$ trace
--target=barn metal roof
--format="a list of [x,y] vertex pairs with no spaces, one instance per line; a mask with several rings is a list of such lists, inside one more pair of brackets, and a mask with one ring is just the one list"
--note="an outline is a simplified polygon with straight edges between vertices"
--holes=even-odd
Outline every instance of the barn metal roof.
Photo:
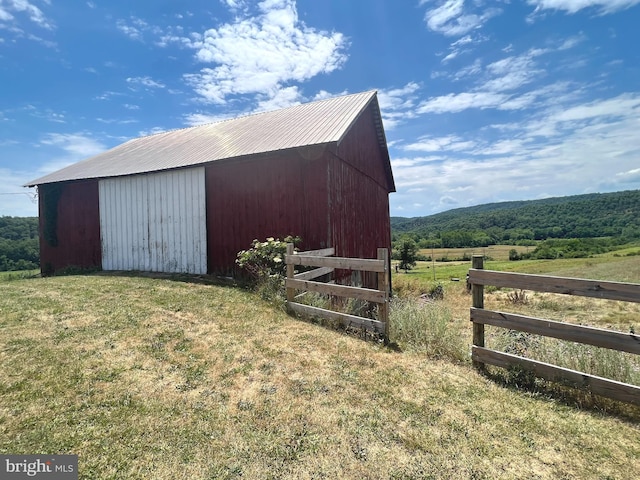
[[387,147],[375,90],[298,105],[275,111],[260,113],[225,121],[160,133],[130,140],[112,149],[29,182],[24,186],[30,186],[65,181],[130,175],[192,166],[214,161],[311,145],[334,143],[339,144],[359,116],[371,102],[375,102],[376,125],[380,145],[388,158]]

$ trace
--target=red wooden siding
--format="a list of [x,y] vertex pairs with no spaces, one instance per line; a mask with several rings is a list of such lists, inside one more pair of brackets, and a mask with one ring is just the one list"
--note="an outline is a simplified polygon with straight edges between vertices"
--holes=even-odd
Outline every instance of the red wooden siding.
[[303,239],[303,249],[323,248],[329,244],[326,178],[326,163],[323,153],[324,149],[313,148],[281,152],[244,161],[217,162],[206,166],[205,178],[207,195],[208,272],[229,272],[234,268],[237,251],[249,248],[252,240],[273,237],[283,238],[288,235],[297,235]]
[[[101,268],[101,252],[98,191],[98,180],[66,183],[43,184],[38,187],[39,199],[40,257],[41,271],[45,274],[49,274],[61,269],[69,267],[90,268]],[[45,203],[57,201],[57,209],[53,202],[46,208]],[[52,231],[47,234],[47,229],[55,228],[55,237]],[[50,217],[52,213],[56,218]]]
[[[331,223],[332,241],[338,256],[366,258],[376,258],[378,248],[391,248],[391,238],[388,193],[394,191],[393,180],[385,168],[389,158],[379,145],[371,104],[359,117],[337,149],[337,156],[331,157],[329,165],[329,180],[330,190],[329,203]],[[377,287],[377,278],[374,273],[358,279],[366,286]],[[338,277],[343,272],[335,272]],[[352,277],[351,281],[358,280]]]
[[380,146],[374,121],[373,105],[371,103],[362,113],[339,145],[336,153],[338,157],[356,168],[362,176],[369,177],[385,188],[387,192],[395,191],[390,171],[388,173],[385,167],[389,160],[388,155]]
[[371,105],[363,113],[335,151],[330,147],[307,147],[250,158],[244,161],[215,162],[206,166],[208,262],[208,272],[228,272],[233,269],[237,252],[250,246],[252,239],[298,235],[303,239],[302,249],[314,249],[334,246],[338,256],[375,258],[379,247],[390,248],[391,241],[388,194],[393,185],[384,166],[388,160],[379,145]]

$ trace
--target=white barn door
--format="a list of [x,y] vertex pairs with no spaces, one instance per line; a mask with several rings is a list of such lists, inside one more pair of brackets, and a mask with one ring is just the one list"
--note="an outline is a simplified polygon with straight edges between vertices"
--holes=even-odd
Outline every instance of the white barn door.
[[205,183],[204,167],[199,167],[165,172],[105,179],[99,181],[99,201],[102,254],[102,265],[104,270],[132,270],[162,272],[204,274],[207,270],[207,247],[206,224]]

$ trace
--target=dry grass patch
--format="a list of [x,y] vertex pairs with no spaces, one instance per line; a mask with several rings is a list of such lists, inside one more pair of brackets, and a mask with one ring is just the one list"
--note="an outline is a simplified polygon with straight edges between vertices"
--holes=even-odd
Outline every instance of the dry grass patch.
[[[631,409],[618,417],[568,406],[547,396],[504,388],[474,372],[468,364],[433,359],[427,347],[401,353],[292,318],[246,291],[228,287],[131,276],[97,275],[20,280],[4,284],[0,305],[0,449],[4,453],[78,453],[81,478],[117,479],[238,478],[633,478],[640,465],[640,411]],[[458,328],[455,301],[450,311],[450,326]]]

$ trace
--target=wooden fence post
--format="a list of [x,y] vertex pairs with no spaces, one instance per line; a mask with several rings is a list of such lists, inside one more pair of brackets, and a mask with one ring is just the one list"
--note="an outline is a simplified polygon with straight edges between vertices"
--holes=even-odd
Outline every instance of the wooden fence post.
[[[483,309],[484,307],[484,285],[472,284],[471,290],[472,292],[472,304],[474,308]],[[473,346],[485,347],[484,324],[473,322]],[[472,260],[472,268],[477,269],[483,269],[483,265],[484,255],[473,255]],[[481,370],[486,366],[483,362],[473,361],[474,367]]]
[[387,248],[377,248],[377,258],[384,261],[384,272],[378,272],[378,290],[385,292],[385,302],[379,305],[379,320],[385,323],[384,341],[388,344],[390,331],[389,320],[389,288],[390,284],[389,257],[389,253]]
[[[292,302],[295,298],[295,289],[287,287],[286,290],[286,294],[287,302]],[[288,262],[287,267],[287,279],[293,279],[295,271],[295,265]],[[294,256],[294,247],[293,243],[288,243],[286,250],[286,256]]]

